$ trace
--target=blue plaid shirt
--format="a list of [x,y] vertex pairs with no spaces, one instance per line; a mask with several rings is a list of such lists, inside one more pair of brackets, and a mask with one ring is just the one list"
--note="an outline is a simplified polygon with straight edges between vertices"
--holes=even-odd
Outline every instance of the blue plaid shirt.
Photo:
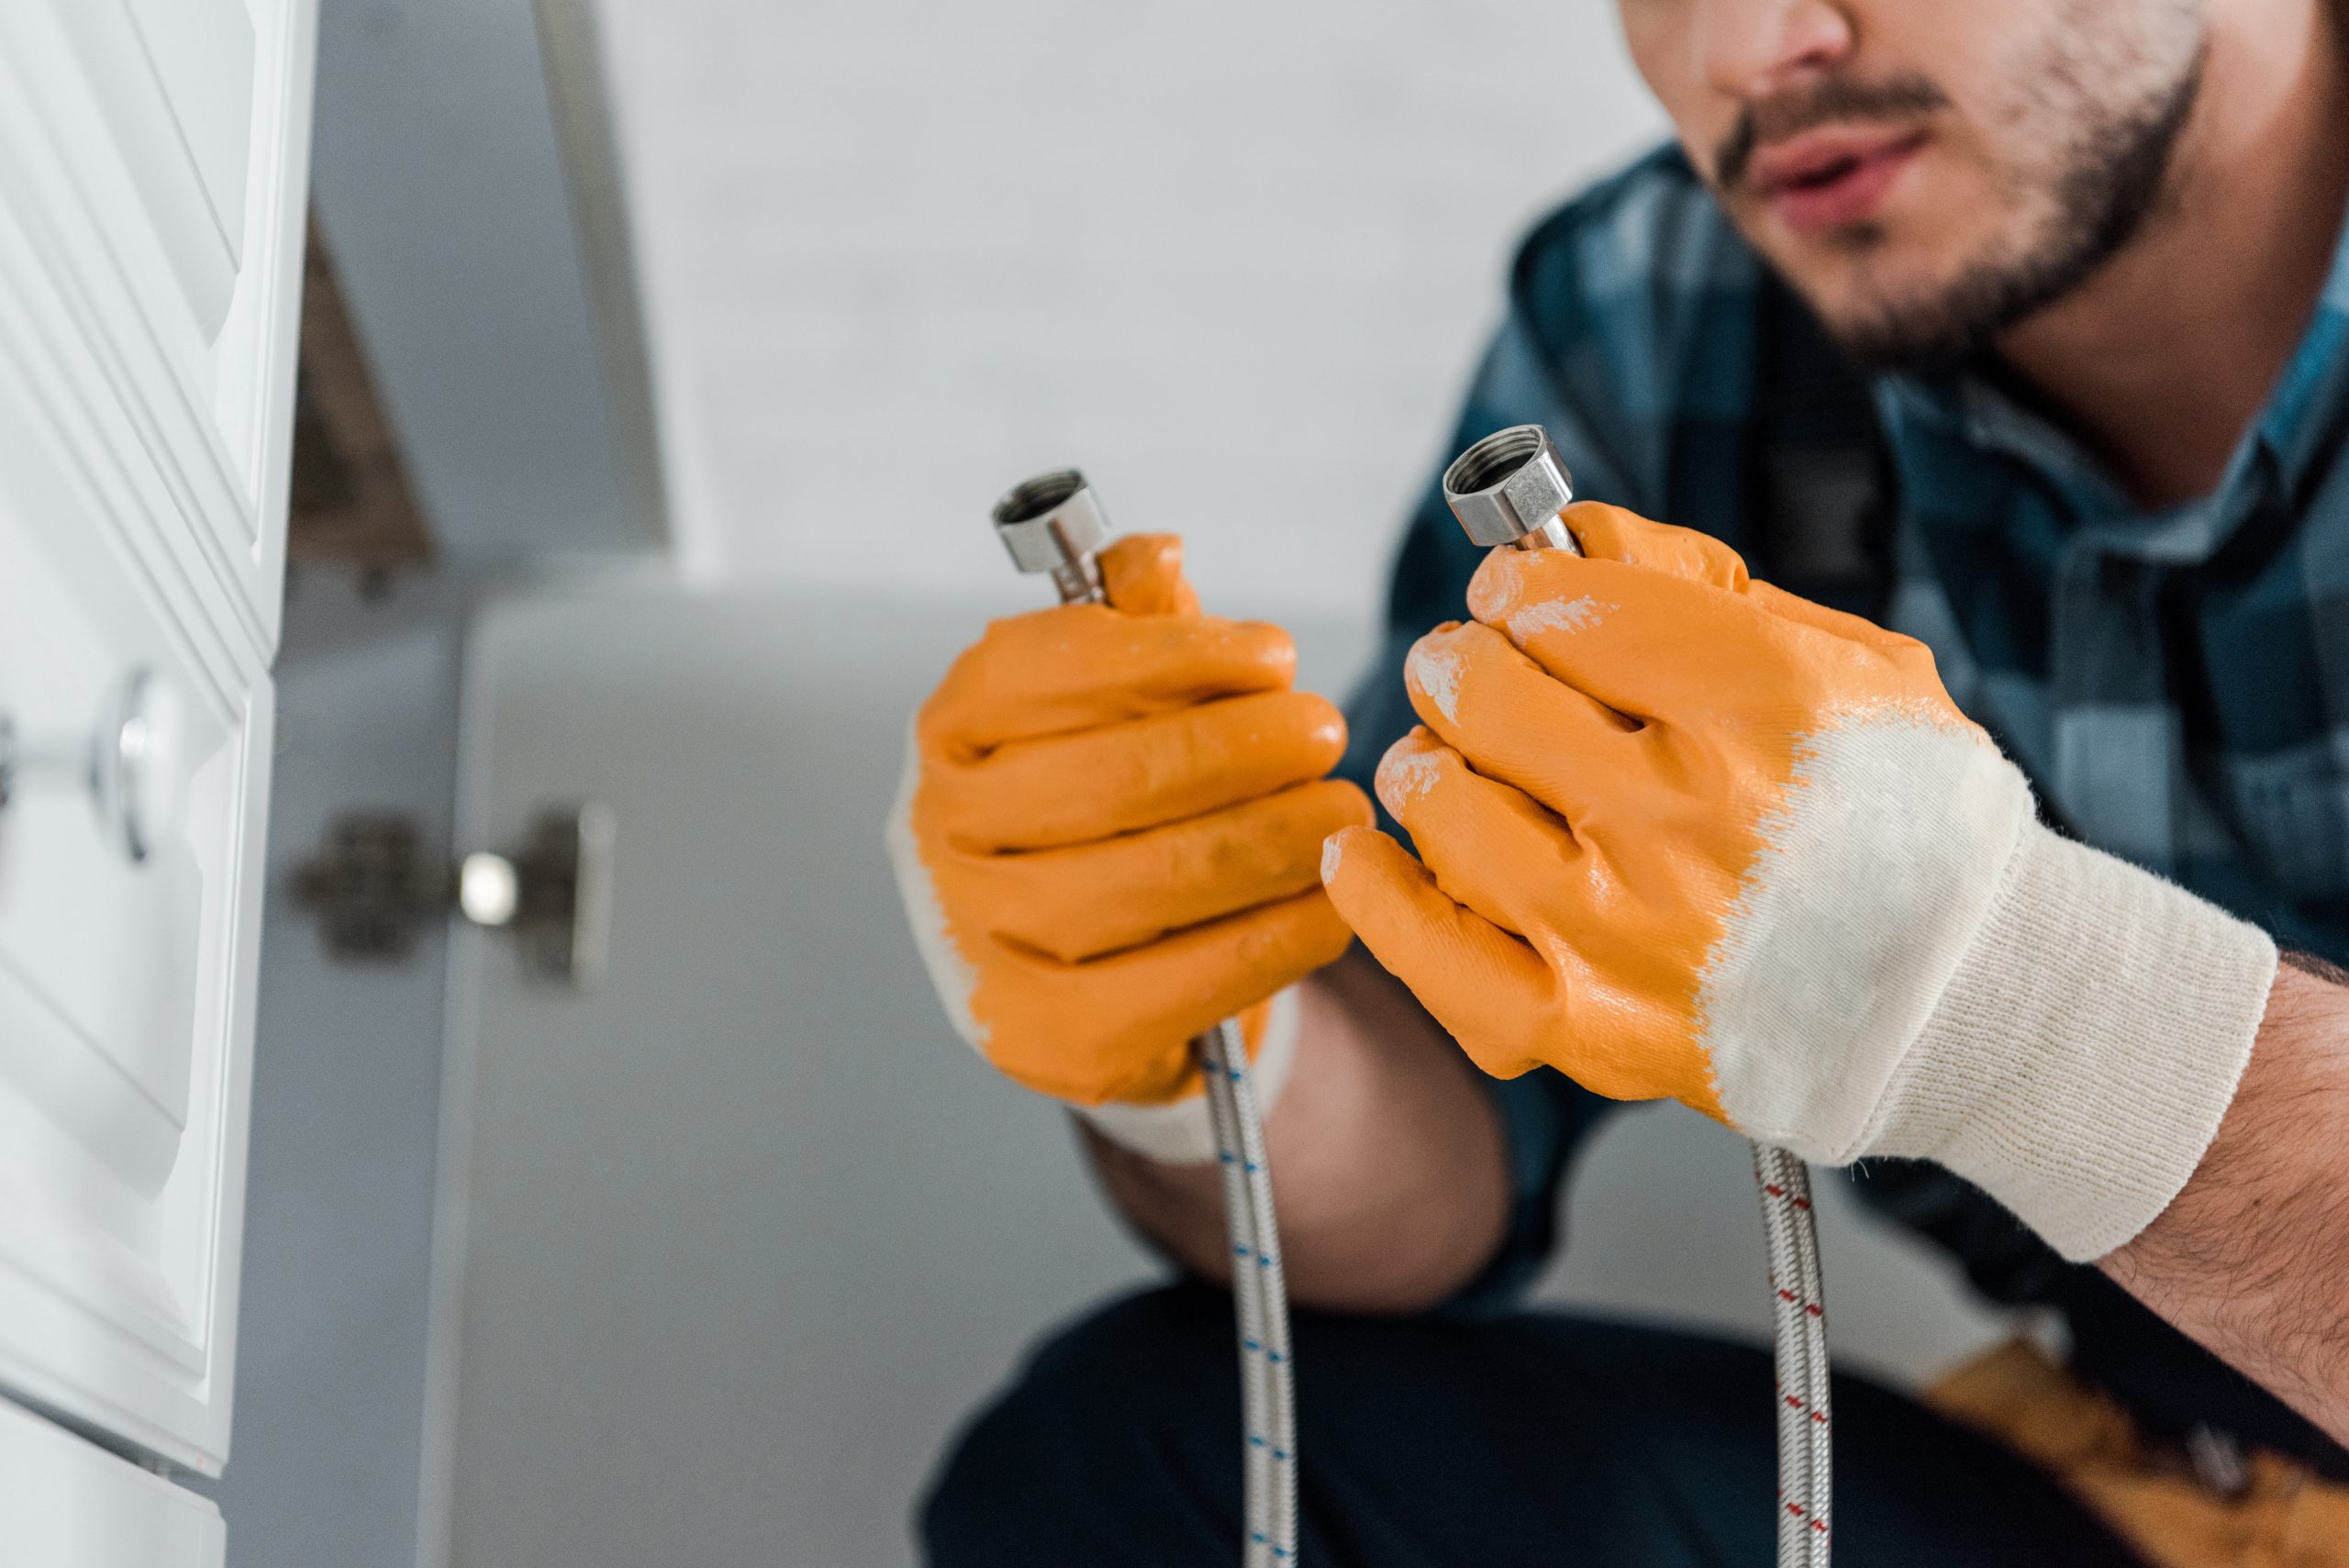
[[[2076,440],[1977,372],[1865,379],[1839,359],[1809,313],[1734,230],[1675,149],[1664,149],[1579,197],[1535,228],[1515,261],[1508,317],[1476,376],[1448,452],[1508,424],[1542,423],[1558,441],[1581,495],[1717,535],[1779,585],[1896,627],[1931,645],[1953,695],[2031,775],[2050,820],[2265,926],[2282,943],[2349,963],[2349,235],[2345,235],[2313,319],[2263,414],[2208,498],[2147,514]],[[2162,1323],[2091,1268],[2066,1265],[1982,1193],[1928,1164],[1876,1161],[1857,1182],[1861,1195],[1955,1251],[1980,1289],[2001,1302],[2054,1305],[2071,1320],[2076,1367],[2124,1399],[2157,1431],[2208,1425],[2349,1474],[2349,1457],[2279,1404]],[[1413,722],[1399,675],[1405,651],[1431,625],[1458,617],[1478,558],[1431,484],[1402,541],[1381,657],[1353,706],[1346,773],[1365,784],[1384,749]],[[1579,1139],[1611,1105],[1545,1070],[1496,1087],[1516,1160],[1518,1203],[1510,1241],[1469,1300],[1488,1309],[1533,1272],[1551,1247],[1559,1182]]]

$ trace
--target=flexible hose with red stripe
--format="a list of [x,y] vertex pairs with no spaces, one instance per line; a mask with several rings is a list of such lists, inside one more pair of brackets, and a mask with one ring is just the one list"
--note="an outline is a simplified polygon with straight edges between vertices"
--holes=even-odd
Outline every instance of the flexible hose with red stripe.
[[1783,1149],[1756,1142],[1753,1150],[1768,1256],[1769,1282],[1773,1296],[1778,1461],[1777,1568],[1825,1568],[1829,1561],[1831,1482],[1830,1385],[1820,1268],[1809,1171],[1803,1161]]

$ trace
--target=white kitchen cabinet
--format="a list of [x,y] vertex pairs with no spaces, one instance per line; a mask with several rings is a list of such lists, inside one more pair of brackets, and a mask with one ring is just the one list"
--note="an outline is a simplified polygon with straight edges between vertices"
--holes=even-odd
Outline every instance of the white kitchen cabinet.
[[[19,766],[0,817],[0,1496],[30,1420],[6,1400],[63,1418],[107,1445],[216,1474],[228,1457],[260,903],[301,265],[316,0],[8,0],[0,6],[0,703]],[[126,693],[142,700],[135,828],[89,787],[83,748],[118,751]],[[144,1558],[72,1553],[73,1520],[28,1527],[59,1563],[218,1562],[218,1520]],[[0,1561],[18,1562],[19,1512],[0,1507]],[[93,1481],[60,1507],[96,1506],[112,1484]]]

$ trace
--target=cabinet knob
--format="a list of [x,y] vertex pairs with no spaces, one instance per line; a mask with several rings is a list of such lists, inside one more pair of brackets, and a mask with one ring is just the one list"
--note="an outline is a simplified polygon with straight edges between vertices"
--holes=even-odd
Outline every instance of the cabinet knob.
[[143,862],[177,832],[184,805],[183,713],[167,684],[143,667],[123,679],[94,729],[82,737],[21,733],[10,715],[0,711],[0,811],[28,787],[64,787],[87,794],[109,834],[132,863]]

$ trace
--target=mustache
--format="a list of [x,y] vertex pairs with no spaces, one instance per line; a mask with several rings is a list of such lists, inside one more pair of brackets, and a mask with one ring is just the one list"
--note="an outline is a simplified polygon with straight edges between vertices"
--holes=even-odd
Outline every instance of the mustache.
[[1875,83],[1833,76],[1812,85],[1788,91],[1744,107],[1715,151],[1713,183],[1724,192],[1736,186],[1744,177],[1753,154],[1762,143],[1779,140],[1824,125],[1859,120],[1897,120],[1946,108],[1950,101],[1938,86],[1921,75],[1907,74]]

